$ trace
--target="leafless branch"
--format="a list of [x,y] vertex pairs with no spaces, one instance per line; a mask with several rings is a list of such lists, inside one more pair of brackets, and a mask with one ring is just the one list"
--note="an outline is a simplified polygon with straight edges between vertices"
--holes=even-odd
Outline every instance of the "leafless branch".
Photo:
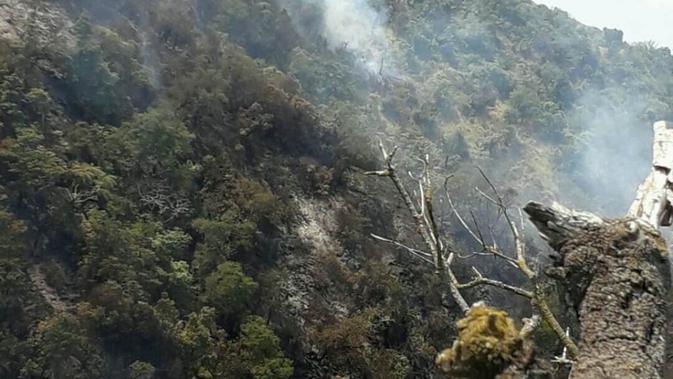
[[91,190],[80,190],[79,185],[72,185],[67,191],[67,195],[68,199],[72,202],[75,208],[78,208],[90,201],[98,201],[98,192],[99,188],[95,188]]
[[529,268],[526,259],[526,251],[524,238],[520,234],[516,225],[511,218],[508,211],[508,208],[496,187],[490,179],[481,168],[477,168],[483,178],[489,185],[495,196],[494,200],[497,206],[501,211],[511,232],[515,246],[516,260],[518,266],[521,271],[528,279],[532,281],[536,279],[535,272]]
[[[441,283],[445,283],[449,292],[464,313],[470,308],[459,290],[486,285],[506,290],[529,299],[540,315],[552,328],[567,349],[572,358],[578,351],[573,341],[566,335],[547,304],[544,292],[538,282],[536,274],[530,269],[526,260],[526,251],[525,242],[517,226],[509,215],[508,208],[496,187],[481,168],[477,169],[488,184],[493,194],[491,196],[477,187],[477,192],[491,204],[495,206],[498,212],[498,221],[503,216],[509,228],[515,247],[514,258],[502,252],[495,241],[492,226],[489,222],[488,229],[493,242],[489,244],[484,238],[474,212],[470,213],[475,228],[470,227],[457,209],[450,196],[446,178],[444,185],[446,196],[453,213],[468,233],[482,247],[482,252],[471,255],[490,255],[501,259],[518,269],[525,275],[533,290],[529,290],[485,277],[473,266],[474,278],[466,284],[460,284],[451,269],[453,258],[460,255],[455,252],[449,243],[444,243],[441,238],[433,205],[433,191],[429,168],[429,158],[427,154],[421,159],[422,171],[417,177],[408,171],[409,176],[416,184],[418,193],[413,192],[413,198],[395,171],[393,159],[397,151],[396,146],[389,154],[379,140],[379,148],[382,154],[385,166],[382,170],[365,172],[365,175],[386,177],[391,180],[415,222],[416,230],[426,245],[428,252],[416,249],[398,241],[372,234],[372,238],[401,248],[425,262],[433,265]],[[523,220],[520,229],[523,231]]]
[[398,241],[373,234],[370,234],[371,237],[377,240],[388,243],[401,248],[412,254],[414,256],[420,259],[429,264],[433,264],[433,261],[431,260],[432,256],[431,254],[408,246]]
[[190,212],[191,208],[189,200],[175,193],[171,193],[167,186],[163,184],[155,184],[148,192],[144,192],[139,184],[137,186],[137,190],[141,204],[150,210],[157,213],[163,217],[165,221],[171,221]]
[[576,356],[578,350],[576,345],[565,333],[547,304],[544,292],[539,284],[536,273],[530,269],[527,261],[525,241],[522,235],[524,228],[523,214],[519,209],[519,216],[521,220],[521,232],[508,213],[508,207],[494,184],[481,168],[477,168],[481,175],[488,184],[494,195],[488,195],[477,187],[477,192],[490,203],[497,207],[499,214],[503,216],[509,228],[515,247],[515,259],[501,252],[494,240],[492,245],[487,244],[482,234],[474,214],[470,212],[471,216],[476,228],[476,232],[471,228],[457,210],[451,198],[445,182],[446,195],[453,212],[461,224],[467,231],[482,247],[484,253],[488,253],[504,260],[512,265],[525,275],[534,291],[530,291],[495,280],[484,277],[473,267],[476,276],[473,280],[465,284],[459,284],[458,288],[462,289],[482,285],[487,285],[508,290],[531,300],[531,304],[536,307],[541,316],[552,328],[571,356]]
[[507,261],[515,267],[518,267],[516,259],[514,259],[500,252],[495,242],[491,245],[487,244],[480,231],[474,213],[470,212],[477,231],[476,234],[465,221],[453,202],[445,181],[445,190],[446,196],[453,213],[463,227],[474,240],[481,245],[482,249],[483,255],[494,255]]
[[488,201],[493,204],[499,207],[500,205],[497,201],[482,191],[479,187],[475,187],[475,190],[483,197]]
[[450,293],[463,312],[468,310],[469,306],[457,288],[458,281],[444,258],[445,248],[439,236],[432,212],[432,190],[429,177],[428,156],[425,157],[423,170],[418,181],[420,193],[419,208],[415,205],[413,199],[397,174],[393,162],[393,157],[398,150],[396,146],[389,155],[380,140],[379,148],[383,156],[385,166],[383,170],[365,172],[365,175],[387,177],[391,180],[406,206],[416,225],[417,231],[421,236],[432,257],[433,264],[437,273],[447,285]]
[[500,281],[487,278],[482,275],[476,268],[472,267],[475,276],[470,282],[463,284],[459,284],[457,288],[462,289],[472,288],[481,285],[487,285],[506,290],[510,291],[518,295],[525,297],[529,299],[533,299],[534,295],[531,291],[528,291],[522,288],[511,285],[505,283]]

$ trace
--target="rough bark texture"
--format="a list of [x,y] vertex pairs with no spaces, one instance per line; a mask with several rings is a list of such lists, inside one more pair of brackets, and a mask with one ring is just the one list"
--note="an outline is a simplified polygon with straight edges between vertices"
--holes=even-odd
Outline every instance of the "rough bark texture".
[[573,307],[581,326],[578,356],[570,374],[570,378],[661,378],[665,359],[665,336],[666,316],[665,297],[668,290],[669,270],[666,246],[658,231],[646,223],[636,219],[604,220],[592,214],[571,211],[556,204],[551,207],[529,202],[525,210],[542,235],[560,255],[560,259],[550,273],[565,284],[567,305]]

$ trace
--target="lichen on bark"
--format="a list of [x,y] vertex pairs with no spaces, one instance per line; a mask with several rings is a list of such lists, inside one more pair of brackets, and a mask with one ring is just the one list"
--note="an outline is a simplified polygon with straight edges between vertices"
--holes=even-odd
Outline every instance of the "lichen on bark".
[[592,214],[572,211],[556,204],[550,207],[535,203],[528,203],[525,210],[542,235],[561,256],[551,272],[564,285],[567,300],[577,316],[580,326],[579,353],[571,370],[570,378],[662,378],[665,357],[666,295],[669,289],[670,273],[666,245],[659,232],[648,224],[637,219],[629,218],[614,220],[604,220]]

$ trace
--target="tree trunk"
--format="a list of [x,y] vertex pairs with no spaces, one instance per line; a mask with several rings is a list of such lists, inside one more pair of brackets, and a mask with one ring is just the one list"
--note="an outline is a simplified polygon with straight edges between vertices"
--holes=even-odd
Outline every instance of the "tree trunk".
[[653,160],[651,173],[639,187],[635,199],[628,212],[628,217],[638,218],[649,223],[655,228],[662,226],[672,226],[673,220],[673,124],[664,121],[660,121],[654,124]]
[[665,338],[666,316],[665,297],[670,281],[667,248],[658,231],[649,224],[638,219],[630,218],[615,220],[605,220],[589,213],[574,212],[556,204],[550,207],[535,203],[528,203],[525,210],[542,235],[560,255],[559,261],[549,273],[561,280],[565,287],[567,304],[576,312],[581,328],[580,332],[579,353],[571,371],[570,378],[662,378],[665,358]]

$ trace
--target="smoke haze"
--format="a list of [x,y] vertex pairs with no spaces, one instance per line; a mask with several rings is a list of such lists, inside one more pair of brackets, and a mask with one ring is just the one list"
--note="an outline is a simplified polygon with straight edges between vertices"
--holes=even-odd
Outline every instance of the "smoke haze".
[[622,93],[620,97],[633,100],[619,105],[620,101],[598,93],[591,93],[583,97],[578,103],[575,114],[582,129],[580,136],[580,148],[578,152],[578,164],[571,173],[580,191],[570,191],[575,194],[569,201],[570,205],[599,213],[607,217],[623,217],[634,198],[638,186],[648,174],[651,167],[652,145],[653,132],[651,123],[645,122],[639,117],[643,112],[645,105],[635,99],[644,97]]
[[[387,18],[385,14],[376,10],[365,0],[300,0],[304,4],[308,4],[319,7],[322,12],[323,21],[321,35],[325,40],[332,51],[343,50],[351,52],[360,66],[371,74],[382,74],[384,70],[389,73],[396,73],[398,68],[391,53],[393,36],[386,24]],[[281,0],[291,13],[293,7],[291,3],[297,0]]]

